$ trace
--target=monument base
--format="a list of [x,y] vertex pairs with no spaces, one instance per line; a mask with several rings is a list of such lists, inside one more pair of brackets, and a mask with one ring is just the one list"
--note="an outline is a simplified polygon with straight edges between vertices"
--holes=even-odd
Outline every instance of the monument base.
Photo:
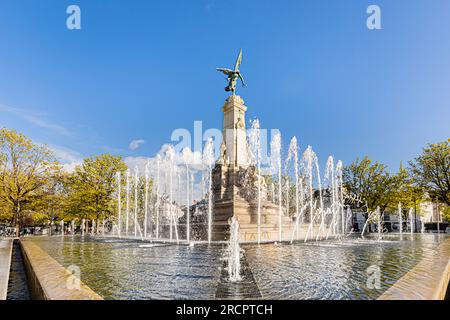
[[[251,166],[247,167],[236,167],[232,165],[228,165],[216,164],[213,173],[213,188],[214,198],[213,213],[212,236],[212,241],[225,241],[229,239],[229,229],[232,217],[235,216],[240,226],[239,231],[240,242],[258,241],[258,207],[257,186],[254,185],[258,178],[255,168]],[[276,241],[280,241],[280,221],[279,206],[265,199],[261,199],[261,208],[260,241],[265,242]],[[284,214],[285,208],[282,208],[281,225],[281,241],[290,241],[294,230],[295,224],[292,219]]]

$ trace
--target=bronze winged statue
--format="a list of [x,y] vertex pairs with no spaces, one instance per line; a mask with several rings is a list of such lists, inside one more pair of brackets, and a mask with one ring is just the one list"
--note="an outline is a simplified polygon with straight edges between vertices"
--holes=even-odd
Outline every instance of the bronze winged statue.
[[237,81],[238,77],[242,82],[242,86],[246,86],[246,85],[242,76],[239,70],[240,65],[242,61],[242,50],[241,48],[233,70],[226,68],[216,68],[216,70],[221,72],[227,75],[227,79],[228,83],[227,87],[225,87],[225,91],[229,92],[230,90],[234,96],[235,94]]

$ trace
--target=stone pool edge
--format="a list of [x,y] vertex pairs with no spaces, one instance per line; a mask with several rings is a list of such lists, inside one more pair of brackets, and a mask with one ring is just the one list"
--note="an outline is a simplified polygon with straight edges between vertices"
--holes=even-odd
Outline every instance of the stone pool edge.
[[26,239],[20,239],[20,246],[23,256],[24,265],[27,276],[29,288],[32,299],[43,300],[102,300],[104,299],[81,281],[80,282],[79,288],[68,289],[68,281],[73,282],[74,277],[70,271],[66,269],[37,245],[31,241]]
[[391,287],[380,296],[377,300],[444,300],[447,292],[450,279],[450,237],[442,242],[439,246],[436,254],[430,257],[422,259],[415,267],[402,277]]
[[0,258],[1,256],[0,263],[0,300],[7,300],[8,289],[9,277],[11,267],[12,255],[13,243],[14,239],[1,239],[0,241],[5,243],[5,247],[0,249]]

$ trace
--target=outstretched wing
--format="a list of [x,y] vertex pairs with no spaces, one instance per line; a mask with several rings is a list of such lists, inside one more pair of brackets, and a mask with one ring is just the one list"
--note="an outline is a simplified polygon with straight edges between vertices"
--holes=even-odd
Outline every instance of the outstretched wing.
[[241,81],[243,86],[245,87],[246,85],[242,76],[240,72],[238,75]]
[[229,75],[234,72],[230,69],[226,68],[216,68],[216,70],[225,74],[225,75]]
[[242,48],[241,48],[238,56],[236,61],[234,70],[235,72],[239,70],[240,65],[242,61]]

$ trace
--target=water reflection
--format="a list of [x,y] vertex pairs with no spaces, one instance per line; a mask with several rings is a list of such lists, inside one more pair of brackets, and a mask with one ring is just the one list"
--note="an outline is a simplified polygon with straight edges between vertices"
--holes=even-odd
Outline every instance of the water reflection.
[[[395,235],[389,235],[379,242],[369,237],[365,239],[351,238],[341,241],[326,241],[315,243],[300,243],[276,245],[271,244],[259,245],[244,245],[246,262],[263,299],[375,299],[421,260],[433,255],[439,243],[439,235],[422,234],[399,237]],[[45,236],[33,240],[65,267],[74,264],[80,266],[82,279],[87,285],[107,299],[214,299],[221,277],[223,245],[198,245],[191,247],[166,244],[151,245],[140,242],[104,238],[96,239],[89,237],[64,237],[64,240],[52,241]],[[366,270],[373,265],[379,267],[381,272],[381,287],[377,289],[370,289],[365,285],[368,277]]]

